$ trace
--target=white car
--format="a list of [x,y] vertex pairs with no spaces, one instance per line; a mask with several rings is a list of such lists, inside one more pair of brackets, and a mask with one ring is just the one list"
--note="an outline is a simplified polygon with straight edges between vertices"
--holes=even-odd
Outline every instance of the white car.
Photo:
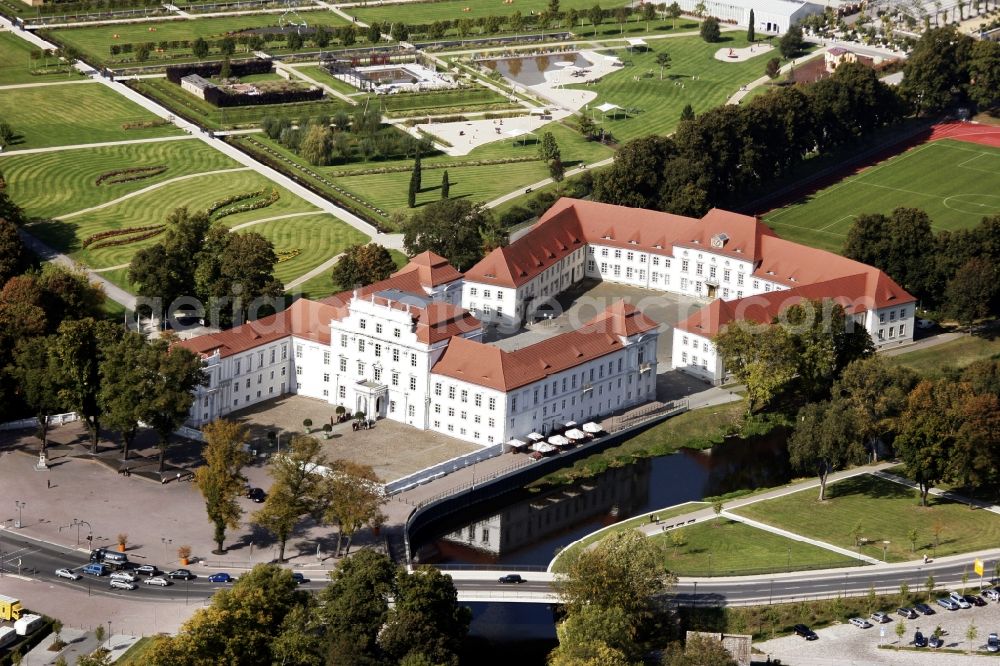
[[144,580],[144,584],[149,585],[155,585],[163,587],[169,586],[171,583],[169,580],[161,576],[154,576]]
[[864,619],[859,617],[849,619],[850,624],[862,629],[866,629],[873,627],[871,623]]
[[55,571],[55,575],[58,577],[65,578],[72,580],[77,580],[81,578],[81,575],[68,568],[60,568]]
[[990,588],[982,591],[982,595],[987,599],[993,601],[1000,601],[1000,592],[995,588]]
[[121,581],[133,583],[138,579],[131,572],[122,571],[111,574],[110,579],[113,581]]
[[110,587],[112,588],[128,590],[134,590],[137,586],[133,583],[125,580],[117,579],[110,579]]
[[962,609],[967,609],[971,608],[971,604],[965,599],[963,595],[953,591],[949,594],[949,598]]

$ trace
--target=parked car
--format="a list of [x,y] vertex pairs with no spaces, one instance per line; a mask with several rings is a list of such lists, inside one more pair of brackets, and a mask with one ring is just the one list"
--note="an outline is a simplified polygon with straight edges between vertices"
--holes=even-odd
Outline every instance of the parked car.
[[517,584],[525,582],[521,575],[517,574],[508,574],[499,578],[498,582],[502,584]]
[[210,575],[208,578],[209,582],[220,583],[229,583],[235,581],[228,573],[222,572],[221,572]]
[[171,579],[180,579],[187,580],[195,578],[195,577],[189,570],[185,569],[177,569],[167,573],[166,576]]
[[953,591],[949,594],[949,598],[961,609],[969,609],[972,605],[965,599],[963,595]]
[[266,498],[266,494],[263,489],[254,487],[249,489],[247,493],[247,498],[251,499],[254,503],[263,503]]
[[117,589],[134,590],[137,586],[132,582],[120,579],[110,579],[110,587]]
[[154,585],[164,587],[171,585],[171,581],[166,578],[162,576],[152,576],[144,580],[145,585]]
[[968,602],[971,605],[978,606],[976,607],[986,606],[986,602],[983,598],[978,595],[971,594],[967,594],[963,596],[964,600]]
[[1000,592],[995,588],[990,588],[983,591],[982,594],[985,598],[991,601],[1000,601]]
[[1000,652],[1000,638],[997,633],[990,633],[988,637],[986,646],[988,651],[993,653]]
[[939,636],[935,635],[931,635],[929,639],[928,638],[928,643],[931,648],[939,648],[943,646],[943,640]]
[[958,610],[959,608],[958,603],[949,597],[942,597],[937,600],[937,603],[942,607],[950,611]]
[[296,584],[302,584],[310,581],[306,577],[305,579],[304,574],[299,572],[295,572],[291,575]]
[[890,622],[891,620],[890,616],[884,612],[878,611],[871,614],[870,618],[873,622],[881,624]]
[[919,630],[914,634],[913,645],[918,648],[922,648],[927,646],[927,640],[923,634]]
[[55,571],[55,575],[58,577],[65,578],[72,580],[77,580],[81,578],[81,576],[72,570],[67,568],[60,568]]
[[914,619],[918,617],[918,613],[913,608],[905,607],[901,607],[897,610],[897,614],[907,619]]
[[924,615],[931,615],[935,614],[934,608],[925,603],[919,603],[914,606],[915,610]]
[[152,565],[141,565],[134,570],[137,574],[149,576],[156,576],[160,574],[160,570],[156,566]]
[[849,619],[849,623],[859,628],[864,629],[871,628],[873,625],[865,619],[858,617]]
[[795,634],[804,638],[809,641],[818,639],[818,635],[812,630],[804,624],[797,624],[792,628]]
[[119,572],[112,573],[110,577],[111,580],[119,580],[129,582],[131,583],[136,581],[136,576],[129,572],[123,571],[117,571]]

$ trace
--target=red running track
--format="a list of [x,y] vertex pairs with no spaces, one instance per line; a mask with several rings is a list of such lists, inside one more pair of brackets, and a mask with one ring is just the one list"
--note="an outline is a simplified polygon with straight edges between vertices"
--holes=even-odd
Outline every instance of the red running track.
[[991,147],[1000,148],[1000,127],[966,122],[950,121],[933,126],[931,134],[927,141],[933,141],[947,138]]

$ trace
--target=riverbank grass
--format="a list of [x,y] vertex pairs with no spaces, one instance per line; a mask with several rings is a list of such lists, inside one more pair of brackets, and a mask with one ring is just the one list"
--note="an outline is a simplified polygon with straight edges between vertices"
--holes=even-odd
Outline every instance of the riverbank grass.
[[[882,559],[884,545],[888,562],[916,560],[924,553],[933,556],[942,556],[991,548],[1000,542],[1000,516],[930,495],[927,508],[919,506],[919,495],[914,489],[870,475],[865,474],[844,479],[828,486],[826,502],[818,502],[818,490],[814,488],[734,509],[732,513],[743,516],[799,534],[850,549],[856,549],[853,532],[865,540],[859,552],[872,558]],[[909,532],[916,529],[917,541],[911,545]]]
[[1000,336],[990,338],[977,336],[965,336],[942,344],[897,355],[887,358],[891,364],[907,367],[928,378],[942,377],[947,369],[961,369],[979,360],[1000,357]]

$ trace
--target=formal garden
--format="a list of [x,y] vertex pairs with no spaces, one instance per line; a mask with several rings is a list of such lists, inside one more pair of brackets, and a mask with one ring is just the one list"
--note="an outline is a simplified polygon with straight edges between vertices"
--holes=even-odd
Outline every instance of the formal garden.
[[6,85],[61,81],[79,79],[79,72],[68,66],[53,55],[31,46],[23,40],[8,32],[0,32],[0,85]]

